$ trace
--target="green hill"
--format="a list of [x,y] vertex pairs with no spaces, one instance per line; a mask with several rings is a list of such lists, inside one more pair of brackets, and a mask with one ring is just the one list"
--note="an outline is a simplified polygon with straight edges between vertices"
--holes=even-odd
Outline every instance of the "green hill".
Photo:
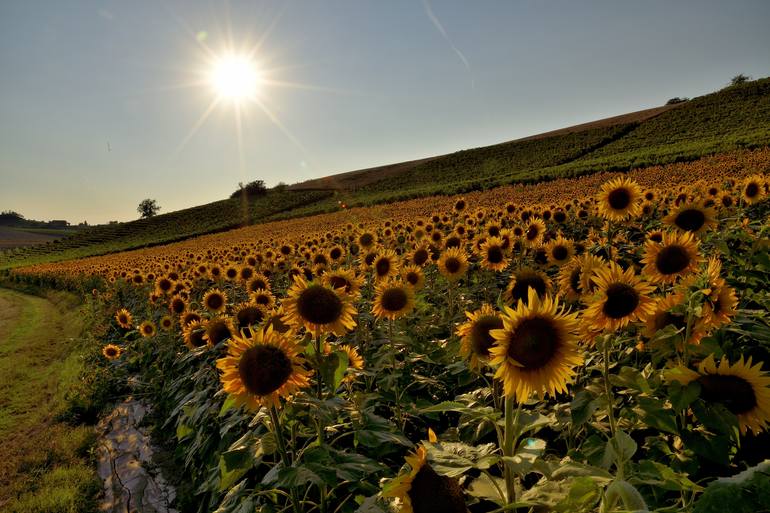
[[238,199],[224,200],[139,221],[91,228],[54,242],[0,254],[0,268],[101,254],[161,244],[254,223],[337,210],[339,200],[350,206],[368,205],[430,195],[460,193],[514,183],[529,183],[562,177],[573,177],[604,170],[624,171],[639,167],[691,160],[707,155],[743,148],[754,148],[770,145],[770,79],[766,78],[734,86],[675,105],[656,108],[576,126],[527,138],[440,156],[345,173],[309,181],[249,201],[246,206]]

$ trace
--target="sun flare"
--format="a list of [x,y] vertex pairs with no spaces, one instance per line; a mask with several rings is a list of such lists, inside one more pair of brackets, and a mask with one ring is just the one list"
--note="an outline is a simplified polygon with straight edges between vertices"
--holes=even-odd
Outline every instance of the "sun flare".
[[256,98],[261,80],[261,77],[255,62],[247,56],[239,55],[228,55],[215,60],[211,72],[210,81],[217,94],[223,99],[238,101]]

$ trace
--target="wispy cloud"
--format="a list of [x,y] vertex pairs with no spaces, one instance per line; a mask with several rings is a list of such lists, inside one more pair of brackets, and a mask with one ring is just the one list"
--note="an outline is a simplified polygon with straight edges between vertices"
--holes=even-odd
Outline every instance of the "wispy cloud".
[[[468,72],[472,73],[471,67],[469,61],[459,48],[453,43],[446,30],[434,12],[428,0],[422,0],[422,1],[426,14],[433,24],[455,53],[463,64]],[[472,77],[472,86],[476,85]]]

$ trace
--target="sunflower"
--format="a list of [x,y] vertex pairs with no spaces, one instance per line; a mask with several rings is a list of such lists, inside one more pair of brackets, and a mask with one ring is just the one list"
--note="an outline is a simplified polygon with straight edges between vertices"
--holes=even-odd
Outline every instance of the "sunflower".
[[374,271],[375,279],[379,281],[385,279],[398,275],[398,261],[396,253],[392,250],[388,249],[384,249],[379,252],[372,262],[372,268]]
[[640,201],[642,197],[642,192],[640,186],[635,182],[626,177],[619,177],[603,184],[597,197],[599,214],[606,219],[610,221],[622,221],[630,217],[633,218],[638,216],[641,210]]
[[131,313],[127,309],[123,308],[118,310],[115,315],[115,319],[119,326],[125,329],[129,329],[132,328],[133,319]]
[[184,298],[177,294],[178,295],[174,295],[169,303],[169,311],[176,315],[182,314],[187,308],[187,303]]
[[509,284],[504,292],[503,297],[504,301],[509,305],[515,305],[520,301],[528,301],[528,289],[533,288],[539,297],[543,297],[550,292],[552,284],[550,278],[543,272],[528,268],[524,268],[515,272],[511,277]]
[[309,386],[312,372],[305,369],[305,361],[300,355],[300,346],[289,338],[268,328],[267,330],[257,330],[247,337],[236,336],[228,342],[228,355],[216,361],[217,368],[223,373],[219,376],[224,389],[234,400],[236,405],[243,405],[253,410],[258,410],[263,406],[279,408],[281,397],[287,399],[301,389]]
[[481,258],[481,266],[492,271],[502,271],[507,267],[509,262],[504,248],[503,247],[503,240],[496,236],[491,236],[484,241],[480,246],[479,251]]
[[[646,319],[643,334],[646,338],[652,339],[658,331],[672,324],[684,339],[686,333],[687,325],[687,318],[686,314],[675,311],[676,307],[682,305],[685,298],[683,294],[679,293],[670,294],[656,302],[655,312]],[[691,326],[691,331],[688,339],[685,343],[693,345],[697,345],[705,335],[705,331],[697,326]]]
[[731,365],[724,355],[718,364],[712,353],[698,365],[697,372],[681,366],[669,370],[664,374],[668,381],[677,381],[685,386],[694,380],[700,384],[700,397],[707,402],[714,402],[722,404],[738,418],[741,434],[745,434],[749,429],[755,434],[765,430],[770,422],[770,376],[761,370],[764,365],[760,362],[753,366],[751,356],[746,362],[742,356],[737,363]]
[[609,266],[597,269],[592,279],[597,287],[597,292],[591,299],[584,313],[584,317],[594,330],[603,329],[611,332],[624,327],[630,322],[637,321],[645,321],[655,311],[655,300],[649,296],[655,288],[635,275],[632,267],[624,271],[616,262],[611,262]]
[[219,289],[214,288],[206,292],[203,297],[203,306],[208,310],[214,313],[221,313],[225,311],[227,304],[227,295]]
[[468,268],[468,260],[464,250],[457,248],[451,248],[444,251],[441,255],[438,261],[438,268],[441,274],[451,282],[455,282],[464,276]]
[[413,288],[394,280],[388,280],[377,285],[372,307],[372,312],[378,319],[387,318],[393,320],[403,316],[410,312],[415,306],[414,293]]
[[561,266],[567,263],[574,254],[575,253],[574,244],[572,241],[560,236],[546,244],[545,248],[549,263],[552,265],[556,265]]
[[575,374],[573,368],[584,361],[576,346],[578,325],[577,313],[567,313],[559,307],[558,300],[547,295],[542,300],[535,290],[530,288],[527,302],[519,301],[515,310],[504,306],[503,328],[489,331],[497,343],[490,348],[490,363],[496,367],[495,377],[503,382],[505,395],[514,397],[520,403],[527,401],[532,393],[540,395],[552,395],[565,391],[567,382]]
[[203,325],[205,332],[204,338],[211,346],[216,345],[232,337],[235,332],[233,325],[232,320],[226,317],[215,317],[206,321]]
[[183,330],[191,323],[195,321],[201,321],[202,319],[200,313],[193,311],[189,310],[184,312],[180,315],[180,321],[179,319],[180,326]]
[[258,289],[249,294],[250,301],[268,310],[272,309],[275,305],[275,298],[273,294],[269,291],[264,289]]
[[664,218],[663,222],[682,231],[698,234],[704,231],[717,226],[714,209],[706,207],[699,203],[687,203],[680,206],[674,211]]
[[528,247],[539,247],[542,243],[545,234],[546,228],[545,222],[538,218],[533,218],[523,230],[523,240]]
[[107,344],[102,348],[102,352],[103,356],[109,360],[114,360],[120,357],[122,351],[120,347],[116,345],[112,344]]
[[741,197],[746,204],[752,204],[761,200],[765,195],[765,179],[760,175],[753,175],[745,178],[741,186]]
[[257,273],[246,283],[246,289],[248,293],[252,293],[260,289],[268,291],[272,290],[271,289],[271,284],[268,278],[262,273]]
[[675,283],[679,277],[688,275],[696,271],[702,259],[698,252],[699,242],[691,232],[684,232],[670,233],[663,233],[662,241],[658,243],[650,240],[645,243],[645,254],[642,260],[644,267],[642,271],[652,282],[661,283]]
[[169,293],[173,289],[174,285],[174,281],[173,281],[166,277],[158,277],[155,281],[155,285],[154,289],[157,295],[165,295]]
[[423,271],[418,265],[405,265],[401,271],[401,276],[405,283],[412,287],[416,291],[420,290],[424,287],[425,277]]
[[148,338],[153,337],[157,333],[157,329],[154,323],[148,320],[141,323],[139,327],[139,331],[143,338]]
[[336,335],[341,336],[355,327],[356,323],[353,317],[357,312],[350,297],[343,293],[341,289],[334,289],[318,281],[307,282],[300,276],[296,276],[292,286],[288,291],[288,297],[283,300],[283,305],[288,323],[297,328],[304,326],[311,334],[316,331],[333,333]]
[[578,256],[573,256],[567,264],[561,267],[558,277],[559,290],[559,294],[564,296],[570,300],[576,300],[593,293],[595,289],[595,285],[592,279],[596,270],[605,266],[605,261],[601,258],[588,253]]
[[237,306],[235,310],[234,320],[235,328],[239,332],[252,326],[259,325],[267,316],[267,309],[253,302],[245,302]]
[[361,371],[364,367],[364,360],[355,348],[347,344],[335,346],[327,342],[324,345],[324,353],[328,355],[336,351],[341,351],[346,354],[348,361],[348,366],[347,373],[341,382],[353,383],[356,378],[356,371]]
[[429,263],[431,257],[429,248],[427,244],[420,244],[414,248],[412,252],[409,253],[407,257],[407,261],[411,264],[421,267]]
[[201,320],[193,320],[183,330],[183,339],[186,346],[191,350],[204,346],[209,345],[205,337],[205,330]]
[[711,290],[703,306],[702,317],[696,325],[707,331],[711,331],[731,322],[732,317],[737,313],[738,298],[734,289],[722,281],[719,286]]
[[470,359],[470,367],[476,370],[480,369],[483,363],[489,359],[490,349],[494,344],[495,340],[490,333],[491,330],[503,328],[503,321],[501,315],[488,304],[484,304],[481,308],[473,312],[466,312],[467,321],[459,326],[456,331],[457,336],[461,337],[460,355]]
[[174,322],[172,318],[170,316],[166,315],[167,316],[163,316],[159,322],[160,327],[165,331],[168,331],[172,329]]
[[358,298],[362,286],[364,282],[364,279],[356,274],[355,270],[351,269],[338,269],[328,272],[323,275],[322,281],[327,285],[334,289],[341,290],[346,294],[354,298]]
[[468,513],[462,489],[456,479],[438,474],[427,461],[427,452],[424,446],[420,445],[415,452],[405,457],[405,459],[411,470],[392,479],[384,488],[382,496],[386,498],[396,498],[400,500],[400,506],[399,513]]

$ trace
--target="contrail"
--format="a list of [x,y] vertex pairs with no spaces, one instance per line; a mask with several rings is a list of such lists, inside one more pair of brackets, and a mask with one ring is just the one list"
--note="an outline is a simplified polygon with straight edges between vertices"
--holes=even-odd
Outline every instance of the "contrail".
[[433,11],[428,0],[422,0],[426,13],[433,24],[441,34],[464,65],[469,73],[471,73],[471,68],[468,60],[462,52],[454,45],[447,32]]

